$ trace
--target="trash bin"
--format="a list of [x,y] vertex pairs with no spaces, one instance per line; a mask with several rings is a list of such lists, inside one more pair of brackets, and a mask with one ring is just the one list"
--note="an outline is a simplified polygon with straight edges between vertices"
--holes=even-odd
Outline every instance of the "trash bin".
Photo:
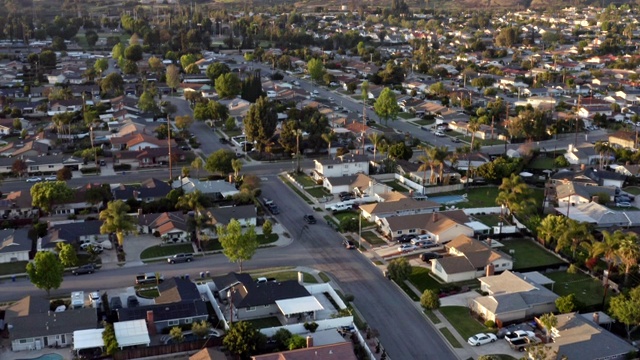
[[184,277],[186,280],[189,280],[189,274],[185,274]]
[[16,281],[16,277],[17,276],[13,275],[11,277],[12,282],[15,282]]
[[206,271],[206,277],[210,277],[210,271]]
[[204,278],[205,274],[204,272],[200,272],[200,278]]

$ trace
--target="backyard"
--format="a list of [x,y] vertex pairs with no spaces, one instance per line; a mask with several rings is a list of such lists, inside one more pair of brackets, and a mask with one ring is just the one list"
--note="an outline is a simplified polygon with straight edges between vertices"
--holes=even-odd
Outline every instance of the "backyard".
[[[274,278],[279,282],[292,280],[297,281],[298,279],[298,271],[274,271],[272,272],[266,272],[268,273],[260,272],[250,273],[253,278],[263,277],[270,278]],[[306,283],[319,283],[314,276],[308,273],[303,272],[303,281]]]
[[540,156],[538,156],[530,163],[528,167],[538,170],[552,169],[555,168],[554,163],[554,159],[550,157]]
[[[547,273],[544,275],[556,282],[551,287],[552,291],[561,296],[572,294],[574,294],[576,299],[577,300],[586,306],[601,305],[604,294],[604,288],[602,284],[599,280],[593,278],[586,274],[580,272],[573,274],[568,273],[565,271],[559,271],[555,272]],[[610,297],[612,292],[608,292]]]
[[[500,248],[501,251],[512,256],[514,260],[513,270],[517,270],[543,266],[554,266],[566,264],[566,263],[542,247],[530,240],[524,239],[503,240],[502,242],[504,246]],[[511,254],[511,249],[514,252]]]
[[460,208],[494,207],[497,206],[495,200],[497,198],[499,191],[497,187],[493,186],[489,186],[487,187],[478,187],[446,193],[440,193],[434,196],[462,195],[467,194],[467,201],[458,203],[455,205]]
[[384,184],[390,187],[395,191],[402,192],[408,192],[409,190],[398,182],[397,180],[391,180],[393,181],[384,182]]

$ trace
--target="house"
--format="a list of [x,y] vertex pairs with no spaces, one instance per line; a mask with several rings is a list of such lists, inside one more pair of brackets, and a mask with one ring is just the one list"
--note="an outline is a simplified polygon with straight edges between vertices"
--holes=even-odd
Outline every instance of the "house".
[[[124,150],[114,153],[114,163],[119,164],[129,164],[133,168],[144,168],[164,166],[168,166],[169,162],[169,149],[165,147],[163,148],[147,148],[140,150]],[[175,156],[173,161],[185,161],[185,155],[183,151],[176,146],[171,149],[172,156]]]
[[445,160],[445,164],[456,169],[460,171],[466,171],[470,168],[475,169],[491,161],[490,157],[487,154],[477,153],[465,154],[459,155],[457,162],[454,166],[450,160]]
[[600,317],[599,312],[589,316],[590,318],[578,313],[570,313],[556,315],[557,323],[552,330],[552,335],[553,341],[544,345],[557,355],[557,359],[581,359],[604,360],[620,360],[628,358],[628,354],[637,351],[633,345],[611,333],[600,326]]
[[611,145],[618,146],[623,148],[632,149],[637,149],[637,140],[636,133],[622,130],[613,133],[609,135],[608,140]]
[[151,333],[155,332],[159,334],[165,330],[176,326],[187,325],[208,319],[208,313],[206,304],[203,300],[195,284],[188,279],[176,278],[171,278],[158,285],[158,292],[161,294],[155,300],[155,304],[135,307],[122,308],[117,310],[117,313],[119,322],[135,320],[146,320],[147,324]]
[[210,218],[209,223],[214,226],[221,225],[226,225],[233,219],[237,220],[242,226],[256,226],[257,222],[257,214],[255,205],[249,205],[229,206],[221,207],[211,208],[206,211],[206,215]]
[[101,220],[90,220],[88,221],[81,221],[57,224],[51,226],[48,230],[48,234],[37,240],[37,251],[56,251],[57,243],[62,242],[74,245],[79,245],[90,242],[101,242],[109,240],[109,234],[101,234],[100,229],[103,223]]
[[[71,157],[67,157],[60,155],[43,155],[41,156],[25,157],[21,160],[24,160],[27,166],[26,173],[30,175],[34,174],[52,174],[65,167],[66,167],[72,170],[78,170],[82,164],[82,160]],[[16,159],[17,158],[0,157],[0,173],[7,174],[12,172],[12,166]]]
[[222,199],[233,196],[240,192],[236,188],[234,184],[222,180],[214,181],[201,181],[195,178],[181,177],[172,183],[173,189],[180,188],[187,194],[196,191],[198,191],[204,195],[210,196],[218,199]]
[[[567,182],[565,183],[556,185],[556,197],[559,204],[571,202],[571,204],[588,203],[592,201],[603,201],[608,202],[613,201],[616,193],[616,188],[611,186],[589,186],[584,184],[571,182]],[[606,199],[600,199],[601,196],[606,196]]]
[[464,224],[470,221],[469,217],[461,210],[452,210],[454,211],[432,212],[434,213],[387,217],[380,220],[380,227],[382,232],[390,238],[394,238],[406,234],[427,234],[431,235],[435,242],[442,244],[446,243],[459,236],[464,235],[470,237],[474,237],[474,229]]
[[337,194],[344,191],[348,192],[352,192],[357,196],[364,197],[369,196],[373,196],[376,194],[388,193],[393,191],[393,189],[387,185],[367,175],[361,173],[356,175],[326,178],[324,178],[323,185],[331,194]]
[[402,216],[418,214],[431,213],[438,211],[441,206],[441,204],[426,200],[424,201],[419,201],[412,198],[403,198],[395,201],[387,201],[361,205],[360,207],[363,217],[369,220],[377,223],[384,218],[394,216]]
[[615,226],[626,227],[640,225],[640,211],[635,210],[625,211],[615,211],[608,208],[595,202],[590,203],[581,203],[569,206],[565,205],[559,206],[555,208],[556,213],[563,215],[580,222],[586,222],[592,224],[598,228],[607,228]]
[[432,272],[441,279],[447,283],[456,282],[475,279],[485,273],[487,267],[493,271],[500,272],[512,269],[513,262],[511,257],[499,251],[494,250],[487,245],[479,241],[464,235],[459,235],[444,246],[451,256],[432,260]]
[[30,191],[24,190],[10,192],[5,199],[0,199],[0,216],[3,218],[10,219],[31,218],[39,214],[38,208],[33,207]]
[[29,261],[29,253],[32,247],[32,241],[28,236],[28,230],[26,229],[12,229],[0,230],[0,263],[7,263],[21,261]]
[[227,358],[225,354],[224,353],[213,348],[205,348],[190,356],[188,360],[227,360]]
[[114,200],[120,200],[127,201],[125,200],[133,199],[144,202],[150,202],[164,198],[168,195],[171,190],[171,186],[164,181],[155,178],[151,178],[143,181],[138,187],[129,185],[121,184],[119,186],[112,189]]
[[138,215],[138,228],[140,233],[150,234],[154,234],[157,232],[162,238],[175,243],[178,242],[186,242],[191,241],[187,225],[186,215],[180,211],[170,212]]
[[542,285],[554,282],[538,272],[523,274],[507,270],[499,274],[479,278],[482,291],[488,294],[474,299],[470,304],[470,308],[486,320],[505,322],[520,321],[546,313],[552,313],[556,311],[555,301],[559,296]]
[[629,176],[636,177],[640,174],[640,165],[629,164],[621,165],[613,164],[609,166],[609,167],[617,173],[629,177]]
[[615,172],[599,169],[590,168],[578,171],[563,170],[556,173],[551,176],[552,183],[556,184],[569,182],[569,181],[586,185],[595,186],[610,186],[620,188],[622,188],[626,179],[625,175]]
[[315,165],[314,172],[314,178],[317,180],[334,177],[355,175],[361,173],[368,175],[369,173],[369,161],[367,155],[358,155],[349,153],[347,154],[329,159],[314,160]]
[[581,148],[574,147],[573,144],[569,144],[567,151],[564,156],[570,164],[575,165],[585,164],[586,165],[593,165],[598,163],[603,160],[602,154],[597,152],[593,146],[579,147]]
[[[254,356],[251,357],[252,360],[302,360],[306,359],[321,360],[332,360],[336,359],[345,360],[357,360],[352,343],[348,342],[344,342],[319,346],[314,346],[312,340],[311,343],[305,348],[281,352]],[[306,341],[310,341],[308,337]]]
[[72,333],[77,330],[94,329],[98,327],[98,319],[96,309],[90,308],[82,308],[58,312],[50,311],[50,302],[41,296],[27,296],[9,306],[6,310],[4,319],[9,331],[9,336],[12,351],[38,350],[52,346],[68,347],[73,341]]

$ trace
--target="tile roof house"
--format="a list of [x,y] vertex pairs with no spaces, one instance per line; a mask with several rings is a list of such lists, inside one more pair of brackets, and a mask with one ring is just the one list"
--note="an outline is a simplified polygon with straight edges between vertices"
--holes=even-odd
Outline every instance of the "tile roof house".
[[369,220],[377,223],[384,218],[394,216],[403,216],[436,212],[440,209],[441,204],[426,200],[422,201],[415,200],[412,198],[405,198],[394,201],[387,201],[361,205],[360,207],[363,217]]
[[188,360],[227,360],[227,358],[225,354],[224,353],[213,348],[205,348],[190,356]]
[[5,199],[0,199],[0,216],[8,218],[29,218],[38,215],[38,209],[34,208],[32,204],[32,199],[30,191],[24,190],[10,192]]
[[512,269],[513,261],[510,256],[499,251],[493,249],[481,242],[464,235],[460,235],[449,242],[445,246],[451,256],[432,260],[432,272],[441,279],[447,283],[469,280],[475,279],[485,273],[488,267],[493,271],[500,272]]
[[96,309],[90,308],[83,308],[57,312],[50,311],[50,302],[43,297],[35,296],[28,296],[12,304],[6,309],[5,322],[8,326],[12,351],[36,350],[53,346],[67,347],[73,343],[72,333],[77,330],[92,329],[98,328],[98,321]]
[[507,270],[498,275],[487,276],[479,278],[481,285],[481,290],[489,294],[488,295],[475,298],[470,304],[470,308],[487,320],[507,322],[524,320],[539,315],[556,311],[555,301],[559,296],[540,284],[536,283],[531,276]]
[[29,261],[29,256],[32,246],[32,241],[28,236],[28,230],[26,229],[14,229],[0,230],[0,263],[7,263],[19,261]]
[[190,234],[188,230],[186,217],[189,216],[181,212],[183,211],[178,211],[174,212],[169,212],[138,215],[138,228],[141,233],[152,234],[157,231],[160,235],[162,237],[168,241],[174,242],[185,242],[190,241]]
[[144,202],[149,202],[166,197],[172,189],[170,185],[165,182],[155,178],[149,178],[141,183],[139,187],[135,187],[130,185],[121,184],[112,190],[114,200],[121,200],[125,201],[129,199],[135,199]]
[[354,352],[353,345],[349,342],[343,342],[341,343],[324,345],[320,346],[312,346],[305,348],[275,353],[252,356],[251,360],[306,360],[310,359],[317,360],[331,360],[335,359],[346,360],[356,360],[357,358]]
[[252,205],[246,205],[230,206],[211,208],[206,210],[206,215],[210,218],[209,223],[214,226],[221,225],[226,225],[233,219],[237,220],[242,226],[256,226],[257,220],[257,214],[255,205],[251,204]]
[[[157,148],[146,148],[138,150],[124,150],[114,153],[114,162],[117,164],[128,164],[132,166],[132,168],[144,168],[166,166],[169,164],[169,152],[168,147],[159,147]],[[179,147],[173,146],[171,150],[172,156],[179,161],[185,160],[185,154]]]
[[470,237],[474,237],[474,231],[471,227],[464,225],[471,220],[462,210],[452,210],[454,211],[439,212],[401,216],[386,217],[380,220],[381,230],[388,236],[392,238],[398,237],[405,234],[430,234],[436,243],[442,244],[446,243],[461,235],[465,235]]

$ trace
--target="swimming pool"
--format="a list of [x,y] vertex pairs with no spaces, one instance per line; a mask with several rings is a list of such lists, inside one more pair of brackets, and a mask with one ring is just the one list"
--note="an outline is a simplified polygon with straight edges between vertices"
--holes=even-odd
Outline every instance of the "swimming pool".
[[462,202],[466,201],[466,197],[462,195],[447,195],[443,196],[429,197],[428,200],[436,202],[442,204],[453,204]]
[[40,356],[40,357],[29,359],[18,359],[21,360],[64,360],[64,357],[61,355],[54,353],[48,353],[50,354],[45,354]]

